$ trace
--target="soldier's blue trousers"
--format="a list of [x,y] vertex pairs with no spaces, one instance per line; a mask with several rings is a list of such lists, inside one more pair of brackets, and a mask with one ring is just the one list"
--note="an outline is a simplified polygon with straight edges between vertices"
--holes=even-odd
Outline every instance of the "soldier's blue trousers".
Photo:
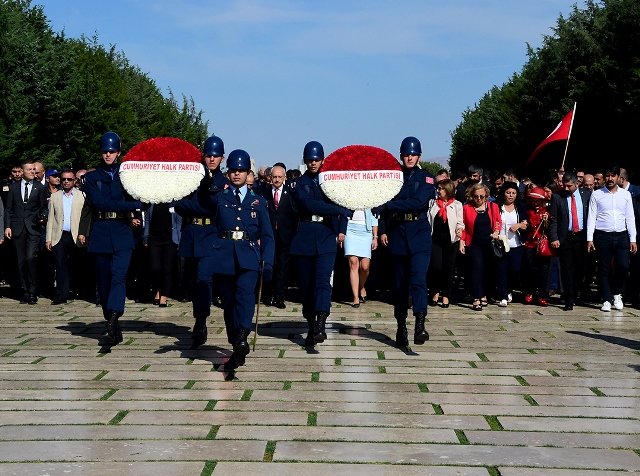
[[104,311],[112,311],[123,313],[124,311],[126,295],[126,276],[131,258],[133,249],[125,249],[116,251],[112,253],[95,253],[95,260],[97,280],[97,287],[101,305]]
[[310,318],[319,312],[330,312],[332,287],[330,281],[332,271],[335,263],[336,253],[325,253],[315,256],[307,256],[299,255],[295,257],[297,265],[299,284],[302,296],[302,313],[305,318]]
[[394,315],[397,317],[406,317],[408,309],[408,299],[410,294],[412,301],[414,314],[423,312],[427,313],[427,294],[426,277],[431,255],[429,250],[411,255],[391,255],[394,269],[394,285],[395,289],[394,304]]
[[216,280],[222,302],[224,318],[229,342],[233,344],[238,331],[242,328],[251,332],[256,300],[255,292],[259,274],[258,271],[251,270],[237,269],[236,275],[216,275]]

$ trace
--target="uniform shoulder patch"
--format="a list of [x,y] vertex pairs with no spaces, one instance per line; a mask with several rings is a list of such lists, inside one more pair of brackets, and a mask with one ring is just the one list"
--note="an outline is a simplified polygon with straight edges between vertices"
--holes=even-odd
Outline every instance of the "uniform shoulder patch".
[[425,179],[426,183],[430,184],[434,184],[434,178],[430,176],[427,176]]

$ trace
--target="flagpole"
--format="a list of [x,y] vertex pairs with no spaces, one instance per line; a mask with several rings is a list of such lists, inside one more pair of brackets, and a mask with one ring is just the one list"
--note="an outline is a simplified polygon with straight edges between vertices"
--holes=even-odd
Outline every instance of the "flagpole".
[[568,148],[570,138],[572,130],[573,122],[575,118],[576,111],[577,105],[577,100],[574,104],[573,112],[570,125],[566,144],[563,158],[560,170],[564,170],[564,167],[566,159]]

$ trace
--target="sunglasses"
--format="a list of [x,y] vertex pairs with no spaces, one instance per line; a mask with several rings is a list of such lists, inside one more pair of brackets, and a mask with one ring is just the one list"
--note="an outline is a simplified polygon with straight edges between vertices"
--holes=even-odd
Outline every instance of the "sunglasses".
[[473,198],[479,199],[483,199],[486,198],[486,195],[473,195]]
[[62,178],[61,181],[75,181],[75,178]]

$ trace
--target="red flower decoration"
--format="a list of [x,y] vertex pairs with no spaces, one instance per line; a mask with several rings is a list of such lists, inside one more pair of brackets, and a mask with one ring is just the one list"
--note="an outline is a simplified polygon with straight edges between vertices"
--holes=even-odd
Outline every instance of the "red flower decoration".
[[385,150],[377,147],[364,145],[351,145],[336,150],[326,157],[320,172],[339,170],[401,170],[401,166],[394,156]]
[[149,139],[139,143],[132,148],[130,150],[123,159],[123,162],[128,161],[143,161],[166,162],[194,162],[199,163],[201,159],[200,151],[192,144],[182,139],[169,137],[162,137]]

